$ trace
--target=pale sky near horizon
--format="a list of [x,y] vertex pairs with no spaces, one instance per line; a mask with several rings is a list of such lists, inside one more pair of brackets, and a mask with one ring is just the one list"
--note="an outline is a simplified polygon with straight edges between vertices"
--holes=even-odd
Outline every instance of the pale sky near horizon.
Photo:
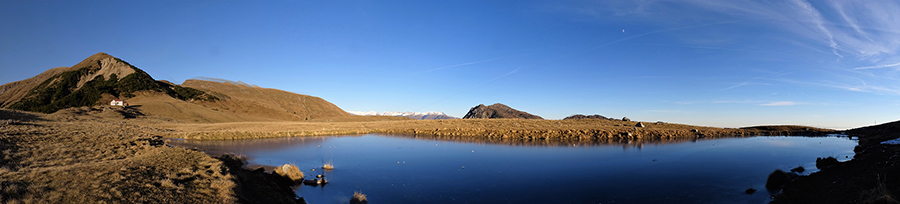
[[641,0],[635,1],[0,1],[0,85],[28,78],[54,67],[70,66],[95,53],[103,51],[143,69],[157,79],[179,83],[195,77],[220,78],[321,97],[348,111],[439,111],[461,118],[474,105],[500,103],[553,120],[576,114],[599,114],[609,117],[723,127],[781,124],[795,124],[831,128],[850,128],[900,120],[900,54],[900,1],[784,0],[764,1],[672,0]]

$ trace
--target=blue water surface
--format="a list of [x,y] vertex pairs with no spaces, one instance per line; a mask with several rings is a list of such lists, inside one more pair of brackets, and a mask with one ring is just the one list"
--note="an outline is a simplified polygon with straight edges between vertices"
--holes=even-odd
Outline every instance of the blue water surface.
[[[330,184],[323,186],[299,186],[296,193],[313,204],[347,203],[355,190],[366,194],[370,203],[663,203],[767,203],[771,194],[764,189],[766,177],[775,169],[787,170],[800,166],[807,168],[806,174],[815,170],[815,158],[832,156],[844,161],[853,157],[853,149],[857,142],[846,137],[754,137],[699,140],[674,143],[586,145],[511,145],[487,142],[461,142],[433,139],[419,139],[405,136],[368,134],[353,136],[301,137],[226,141],[174,141],[176,145],[193,146],[213,152],[230,152],[249,156],[251,165],[276,166],[287,163],[296,164],[309,177],[324,173]],[[327,172],[321,169],[323,162],[333,162],[335,169]],[[743,193],[748,187],[760,190],[752,195]]]

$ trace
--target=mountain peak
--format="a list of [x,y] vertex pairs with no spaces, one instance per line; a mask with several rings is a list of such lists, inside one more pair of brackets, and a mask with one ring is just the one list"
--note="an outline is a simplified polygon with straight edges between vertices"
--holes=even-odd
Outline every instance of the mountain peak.
[[114,57],[104,52],[99,52],[95,54],[90,57]]
[[113,56],[103,52],[99,52],[97,53],[92,55],[86,58],[77,64],[71,67],[73,69],[78,69],[86,67],[90,67],[97,64],[96,62],[99,61],[106,59],[118,59],[114,57]]
[[136,72],[138,69],[125,61],[103,52],[99,52],[89,57],[77,64],[71,67],[70,70],[76,70],[87,69],[91,74],[80,79],[75,89],[79,89],[87,82],[92,80],[96,77],[101,76],[105,79],[110,79],[114,73],[117,79],[117,80]]
[[150,75],[122,60],[106,53],[100,52],[89,57],[74,66],[66,68],[53,69],[33,78],[0,86],[6,92],[0,93],[0,103],[6,108],[51,113],[64,108],[96,105],[101,104],[106,100],[123,97],[128,98],[134,97],[134,92],[146,90],[160,92],[180,100],[192,100],[197,99],[210,101],[218,99],[213,96],[209,95],[202,91],[196,90],[156,81]]
[[541,117],[517,110],[503,104],[496,103],[489,106],[485,106],[484,104],[480,104],[470,109],[470,111],[462,119],[487,118],[511,118],[534,119],[543,119]]

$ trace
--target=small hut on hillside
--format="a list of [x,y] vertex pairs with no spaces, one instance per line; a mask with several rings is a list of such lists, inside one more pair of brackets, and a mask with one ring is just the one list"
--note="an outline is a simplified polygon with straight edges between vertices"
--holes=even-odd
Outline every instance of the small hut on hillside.
[[124,106],[126,105],[124,101],[123,100],[115,99],[116,100],[112,100],[110,103],[111,106]]

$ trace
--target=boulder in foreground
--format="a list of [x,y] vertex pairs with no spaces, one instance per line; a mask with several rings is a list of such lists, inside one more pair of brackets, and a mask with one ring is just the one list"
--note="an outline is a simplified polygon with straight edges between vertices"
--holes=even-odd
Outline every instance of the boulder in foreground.
[[299,169],[297,166],[289,164],[285,164],[276,168],[275,167],[274,173],[281,176],[288,178],[295,182],[302,182],[304,175]]

